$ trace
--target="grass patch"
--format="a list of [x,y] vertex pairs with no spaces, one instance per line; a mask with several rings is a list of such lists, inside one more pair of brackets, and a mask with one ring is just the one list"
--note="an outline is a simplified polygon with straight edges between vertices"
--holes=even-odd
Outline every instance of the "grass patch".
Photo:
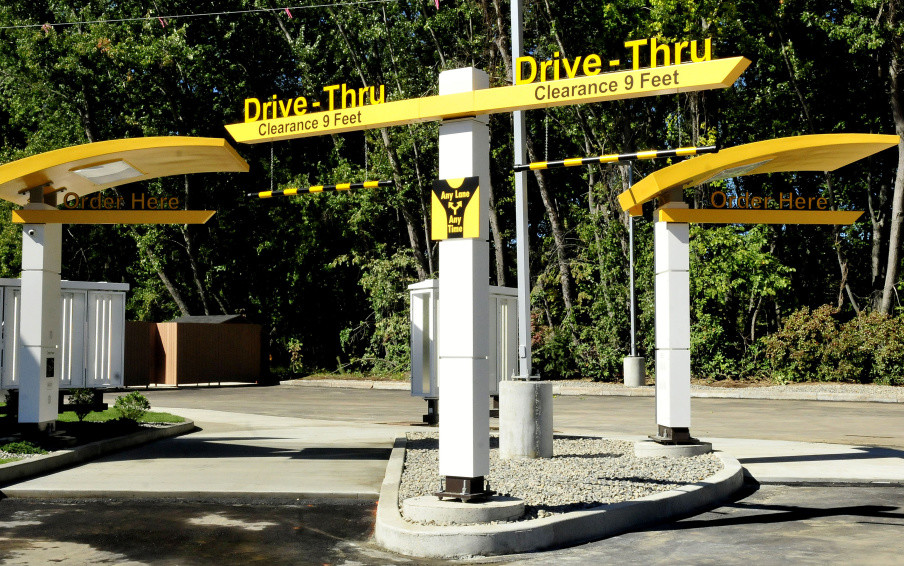
[[29,441],[20,441],[18,442],[13,442],[0,446],[0,451],[12,454],[47,454],[47,450],[43,449]]
[[[161,412],[148,412],[137,422],[144,423],[180,423],[186,421],[183,417]],[[112,421],[122,418],[120,413],[116,408],[112,408],[99,412],[91,412],[84,418],[84,422],[105,422]],[[74,411],[67,411],[59,414],[57,420],[60,422],[68,422],[66,423],[78,422],[78,417]]]
[[316,372],[303,377],[304,380],[322,380],[327,379],[350,380],[388,381],[408,381],[410,376],[407,372],[401,372],[380,374],[359,372],[333,373],[325,372]]
[[17,462],[22,460],[22,458],[0,458],[0,465],[6,464],[8,463]]

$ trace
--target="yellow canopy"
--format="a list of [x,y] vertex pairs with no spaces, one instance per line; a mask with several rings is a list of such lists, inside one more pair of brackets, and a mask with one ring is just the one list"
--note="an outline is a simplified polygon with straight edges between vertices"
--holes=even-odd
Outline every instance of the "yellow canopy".
[[209,172],[248,172],[249,166],[223,138],[171,137],[122,138],[59,149],[0,165],[0,198],[23,206],[28,200],[27,190],[43,186],[45,193],[57,191],[72,192],[81,196],[123,184],[165,176]]
[[696,157],[659,170],[646,177],[618,196],[622,208],[634,216],[641,215],[641,205],[672,189],[692,187],[712,180],[761,173],[799,171],[831,171],[898,144],[901,139],[895,135],[855,134],[821,134],[767,140],[721,150],[717,153]]

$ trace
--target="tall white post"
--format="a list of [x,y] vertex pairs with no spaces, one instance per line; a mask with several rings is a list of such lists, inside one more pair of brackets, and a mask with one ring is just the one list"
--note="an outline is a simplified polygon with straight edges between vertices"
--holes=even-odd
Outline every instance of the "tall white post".
[[[655,304],[656,376],[656,415],[659,433],[654,439],[661,443],[672,444],[696,443],[689,433],[691,412],[690,398],[690,326],[689,259],[689,225],[685,223],[656,222],[654,227]],[[664,199],[663,208],[686,208],[681,191],[677,190]]]
[[[479,176],[481,187],[479,191],[480,237],[441,240],[439,244],[438,368],[440,424],[439,474],[444,478],[444,492],[483,493],[484,477],[489,471],[489,383],[488,346],[489,257],[488,188],[490,181],[488,115],[444,121],[439,128],[439,179],[452,179]],[[441,73],[439,79],[439,95],[471,91],[489,87],[488,74],[475,68],[462,68]]]
[[[516,255],[518,300],[518,335],[519,379],[526,380],[532,379],[531,338],[531,319],[529,245],[527,187],[527,171],[514,172],[515,182]],[[512,0],[511,6],[512,54],[513,69],[512,83],[516,82],[514,65],[518,58],[522,56],[522,0]],[[526,133],[525,112],[521,110],[513,111],[513,144],[515,164],[527,163],[526,148]],[[504,380],[511,376],[503,376]]]
[[[19,340],[19,422],[33,424],[42,430],[54,424],[57,416],[59,384],[56,359],[61,329],[61,301],[60,289],[62,224],[24,224],[23,229],[20,321]],[[43,188],[33,189],[27,209],[56,209],[45,202]],[[51,203],[56,199],[51,195]]]

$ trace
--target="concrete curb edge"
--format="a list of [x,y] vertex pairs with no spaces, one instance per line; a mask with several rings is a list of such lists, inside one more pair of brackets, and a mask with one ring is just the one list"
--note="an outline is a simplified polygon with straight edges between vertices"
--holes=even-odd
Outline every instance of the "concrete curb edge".
[[[884,397],[864,393],[822,392],[767,389],[758,392],[757,388],[737,389],[724,389],[712,388],[708,390],[692,386],[691,398],[722,399],[795,400],[800,401],[851,402],[886,403],[904,403],[904,392],[892,397]],[[560,382],[553,382],[553,396],[572,396],[655,397],[655,388],[651,386],[635,387],[616,387],[596,388],[591,384]],[[384,381],[362,380],[324,379],[307,381],[298,379],[281,381],[281,385],[301,387],[311,387],[410,391],[410,381]]]
[[21,461],[0,465],[0,485],[6,485],[33,477],[53,472],[70,466],[129,448],[161,439],[174,437],[192,432],[196,428],[194,422],[187,419],[185,422],[166,427],[141,430],[135,433],[83,445],[67,450],[56,451],[49,454]]
[[508,554],[534,551],[598,540],[699,511],[732,495],[743,485],[743,470],[737,459],[722,453],[717,453],[725,468],[706,480],[632,501],[532,520],[497,524],[454,526],[438,526],[409,523],[402,518],[398,504],[398,491],[403,467],[406,438],[396,438],[381,489],[374,536],[378,543],[390,550],[411,556],[437,558]]

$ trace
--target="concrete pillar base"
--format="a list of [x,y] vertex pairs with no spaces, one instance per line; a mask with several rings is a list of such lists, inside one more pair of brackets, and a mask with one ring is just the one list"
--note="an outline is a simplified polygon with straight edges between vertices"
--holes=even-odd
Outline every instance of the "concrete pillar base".
[[499,441],[500,455],[503,459],[519,458],[548,458],[553,456],[553,405],[552,386],[551,382],[527,381],[504,381],[499,383],[500,393]]
[[646,385],[645,374],[645,358],[641,356],[626,356],[623,361],[624,377],[624,385],[627,387],[642,387]]
[[402,504],[402,513],[405,519],[412,522],[446,524],[464,524],[487,523],[498,521],[513,521],[524,515],[524,501],[518,498],[501,496],[493,496],[484,501],[467,503],[456,501],[442,501],[433,496],[422,496],[404,500]]
[[634,448],[636,457],[688,457],[711,453],[712,451],[712,444],[707,442],[698,442],[694,444],[662,444],[653,440],[643,440],[635,442]]

